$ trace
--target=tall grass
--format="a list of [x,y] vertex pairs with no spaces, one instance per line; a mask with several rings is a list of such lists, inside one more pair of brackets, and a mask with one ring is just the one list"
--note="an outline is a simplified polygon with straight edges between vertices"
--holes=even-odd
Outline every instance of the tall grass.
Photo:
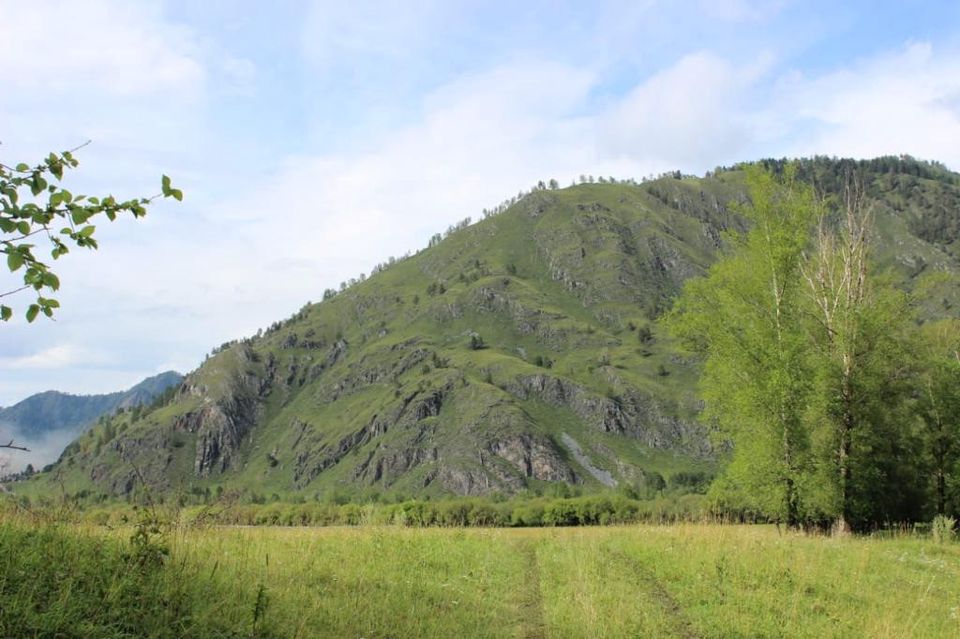
[[135,529],[40,523],[16,516],[0,516],[0,636],[131,637],[629,637],[960,637],[960,546],[911,535],[888,538],[833,538],[780,532],[772,526],[731,526],[698,524],[609,526],[584,528],[419,528],[379,526],[313,528],[178,526],[149,537],[148,542],[170,549],[163,561],[143,560],[149,554],[130,541]]
[[212,594],[231,607],[244,606],[241,589],[226,588],[205,578],[206,565],[185,561],[183,557],[166,558],[165,547],[158,539],[147,537],[135,542],[86,527],[5,515],[0,521],[0,637],[71,637],[110,638],[133,637],[231,637],[248,634],[248,624],[225,618],[207,604]]

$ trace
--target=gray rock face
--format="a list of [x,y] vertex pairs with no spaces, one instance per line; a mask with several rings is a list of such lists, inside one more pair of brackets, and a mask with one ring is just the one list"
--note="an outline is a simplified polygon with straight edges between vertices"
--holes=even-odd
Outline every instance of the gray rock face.
[[609,471],[606,471],[596,467],[585,453],[577,442],[568,433],[561,433],[561,441],[570,451],[576,461],[596,479],[605,486],[612,487],[616,486],[618,482]]
[[258,423],[262,413],[261,402],[275,384],[276,362],[269,357],[264,370],[256,367],[261,360],[249,347],[239,347],[235,354],[239,364],[238,370],[228,376],[217,389],[211,389],[188,378],[178,391],[182,395],[201,399],[201,406],[178,417],[172,425],[172,431],[196,434],[196,450],[194,464],[194,472],[197,477],[206,477],[215,472],[222,472],[237,466],[240,460],[239,452],[244,439]]
[[493,442],[490,446],[490,451],[506,460],[522,473],[525,477],[546,481],[561,481],[573,483],[577,483],[578,479],[551,443],[535,437],[529,434],[522,434]]
[[257,409],[253,402],[237,399],[230,401],[208,404],[179,418],[175,423],[175,429],[197,434],[194,472],[199,477],[205,477],[216,471],[222,472],[230,468],[236,457],[244,437],[254,425]]

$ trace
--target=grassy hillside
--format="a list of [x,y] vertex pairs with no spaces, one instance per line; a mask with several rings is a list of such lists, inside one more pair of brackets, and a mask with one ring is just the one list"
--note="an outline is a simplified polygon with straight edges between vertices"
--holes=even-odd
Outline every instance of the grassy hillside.
[[[375,274],[240,343],[224,345],[186,379],[171,402],[144,416],[122,415],[74,441],[54,469],[15,489],[30,496],[64,485],[69,492],[127,496],[145,483],[154,492],[230,491],[250,495],[346,496],[468,494],[537,490],[554,481],[577,484],[588,490],[692,470],[711,472],[718,456],[698,422],[697,368],[654,323],[687,278],[703,273],[721,249],[725,232],[740,228],[734,204],[744,200],[743,174],[734,167],[703,178],[671,176],[644,183],[584,184],[561,190],[535,190],[496,215],[454,231],[417,254],[378,268]],[[935,165],[895,160],[862,163],[876,215],[875,256],[908,287],[928,273],[958,274],[955,205],[960,199],[957,176]],[[926,315],[954,314],[960,300],[954,279],[924,288]],[[828,192],[837,190],[844,163],[820,159],[805,164],[806,176]]]

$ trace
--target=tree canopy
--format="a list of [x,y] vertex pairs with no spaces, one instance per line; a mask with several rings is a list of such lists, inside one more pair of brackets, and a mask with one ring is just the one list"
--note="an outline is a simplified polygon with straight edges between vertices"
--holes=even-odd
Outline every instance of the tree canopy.
[[666,321],[670,330],[704,358],[700,387],[706,406],[705,417],[714,425],[719,439],[733,446],[729,464],[714,488],[715,497],[726,504],[758,511],[792,526],[830,521],[838,532],[893,521],[909,521],[960,508],[957,486],[960,473],[960,416],[955,389],[960,376],[956,322],[943,322],[921,329],[909,295],[873,269],[870,262],[871,216],[864,186],[851,171],[839,202],[819,199],[809,184],[799,180],[795,165],[784,165],[775,172],[759,167],[745,167],[749,199],[739,211],[749,224],[749,232],[728,236],[728,252],[702,277],[689,280]]

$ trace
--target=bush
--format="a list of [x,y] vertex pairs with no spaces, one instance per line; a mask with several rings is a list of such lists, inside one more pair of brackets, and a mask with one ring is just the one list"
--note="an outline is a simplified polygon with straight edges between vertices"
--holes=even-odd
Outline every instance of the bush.
[[934,540],[938,543],[944,543],[953,541],[956,535],[956,521],[954,518],[942,515],[938,515],[934,519],[931,526],[931,533]]
[[529,502],[522,502],[514,507],[511,513],[510,522],[512,526],[540,526],[544,524],[544,505],[540,502],[533,501]]

